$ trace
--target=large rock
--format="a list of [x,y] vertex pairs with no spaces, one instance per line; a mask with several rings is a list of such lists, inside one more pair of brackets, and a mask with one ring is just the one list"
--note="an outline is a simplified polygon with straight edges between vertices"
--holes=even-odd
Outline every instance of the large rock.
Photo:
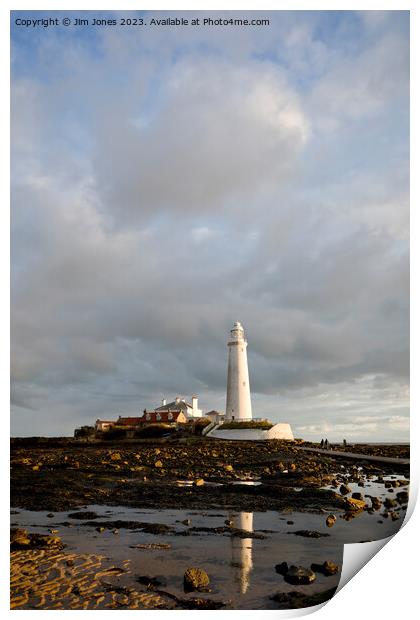
[[191,567],[186,570],[184,574],[184,588],[191,591],[194,590],[200,590],[207,589],[210,583],[209,577],[205,570],[195,567]]
[[357,499],[351,498],[345,498],[344,501],[345,507],[347,511],[354,512],[358,512],[363,510],[367,505],[365,501]]
[[342,484],[344,485],[341,485],[339,490],[342,495],[346,495],[350,493],[351,492],[351,488],[349,486]]
[[316,577],[315,573],[311,569],[307,569],[301,566],[291,566],[288,570],[284,576],[284,580],[291,584],[298,585],[305,585],[313,583],[315,581]]
[[80,520],[87,519],[94,519],[99,518],[97,513],[93,511],[80,511],[76,512],[67,514],[68,518],[77,519],[82,519]]
[[31,545],[31,540],[28,532],[26,529],[16,528],[12,528],[10,532],[10,545],[12,550],[29,548]]
[[335,515],[331,514],[327,516],[326,520],[326,524],[329,528],[333,527],[336,522],[337,519]]
[[384,501],[384,506],[387,508],[391,508],[397,506],[397,504],[396,500],[392,499],[387,497]]
[[28,533],[26,529],[14,528],[11,531],[11,539],[10,546],[11,550],[23,550],[33,548],[48,548],[61,549],[65,547],[61,540],[60,537],[43,534],[33,533]]
[[399,503],[407,503],[409,498],[409,493],[406,491],[401,491],[397,493],[397,499]]
[[376,497],[371,497],[371,501],[372,507],[374,510],[379,510],[382,505],[380,498]]
[[283,576],[286,575],[289,569],[288,563],[284,561],[279,564],[275,565],[275,571]]
[[321,573],[327,576],[329,576],[333,575],[337,573],[339,569],[338,565],[333,562],[329,561],[324,561],[324,563],[323,564],[319,564],[313,563],[310,568],[314,571]]

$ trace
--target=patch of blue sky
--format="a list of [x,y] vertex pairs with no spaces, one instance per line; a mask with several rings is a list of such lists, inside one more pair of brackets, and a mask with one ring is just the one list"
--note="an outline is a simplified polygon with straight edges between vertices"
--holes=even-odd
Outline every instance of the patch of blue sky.
[[[94,60],[102,60],[104,56],[103,37],[105,28],[118,28],[118,26],[95,26],[91,24],[94,19],[117,20],[124,16],[135,16],[140,17],[145,12],[85,11],[11,11],[11,33],[12,51],[19,52],[12,55],[12,70],[15,75],[29,75],[43,81],[49,79],[44,63],[40,62],[40,55],[48,46],[52,50],[59,51],[59,55],[66,56],[73,47],[81,48]],[[15,21],[19,19],[32,20],[49,19],[47,18],[58,19],[59,25],[46,27],[18,26]],[[89,20],[89,25],[74,25],[76,19]],[[66,17],[72,20],[72,25],[68,26],[63,25],[62,20]]]

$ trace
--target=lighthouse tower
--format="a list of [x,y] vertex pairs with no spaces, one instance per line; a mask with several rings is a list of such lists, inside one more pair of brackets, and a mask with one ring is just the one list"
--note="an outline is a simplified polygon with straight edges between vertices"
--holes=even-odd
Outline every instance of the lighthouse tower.
[[226,405],[226,420],[235,420],[239,421],[252,418],[249,378],[246,347],[247,349],[247,343],[244,336],[244,330],[240,322],[235,322],[228,344],[229,353],[228,362],[227,392]]

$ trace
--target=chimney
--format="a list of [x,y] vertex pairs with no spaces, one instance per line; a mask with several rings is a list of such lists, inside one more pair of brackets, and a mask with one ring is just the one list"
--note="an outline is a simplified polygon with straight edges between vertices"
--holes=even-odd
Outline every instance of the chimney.
[[196,414],[196,413],[198,409],[198,397],[194,395],[192,397],[192,403],[193,415]]
[[162,401],[162,406],[165,406],[166,404],[166,398],[163,398]]
[[175,399],[175,403],[178,404],[180,403],[181,399],[178,395]]

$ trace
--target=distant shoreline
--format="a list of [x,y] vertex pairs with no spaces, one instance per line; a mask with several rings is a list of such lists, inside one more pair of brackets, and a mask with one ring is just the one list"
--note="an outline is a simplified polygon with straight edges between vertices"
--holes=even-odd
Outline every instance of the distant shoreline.
[[[347,439],[347,445],[367,445],[365,446],[374,445],[410,445],[411,442],[407,440],[388,442],[390,441],[369,441],[353,440]],[[30,439],[39,440],[75,440],[74,436],[35,436],[32,435],[28,436],[10,436],[10,440]],[[330,446],[339,446],[343,445],[341,441],[329,441]],[[317,445],[321,442],[320,441],[310,440],[305,439],[304,442],[311,443]],[[134,441],[142,441],[138,439]],[[117,442],[122,440],[120,438]]]

